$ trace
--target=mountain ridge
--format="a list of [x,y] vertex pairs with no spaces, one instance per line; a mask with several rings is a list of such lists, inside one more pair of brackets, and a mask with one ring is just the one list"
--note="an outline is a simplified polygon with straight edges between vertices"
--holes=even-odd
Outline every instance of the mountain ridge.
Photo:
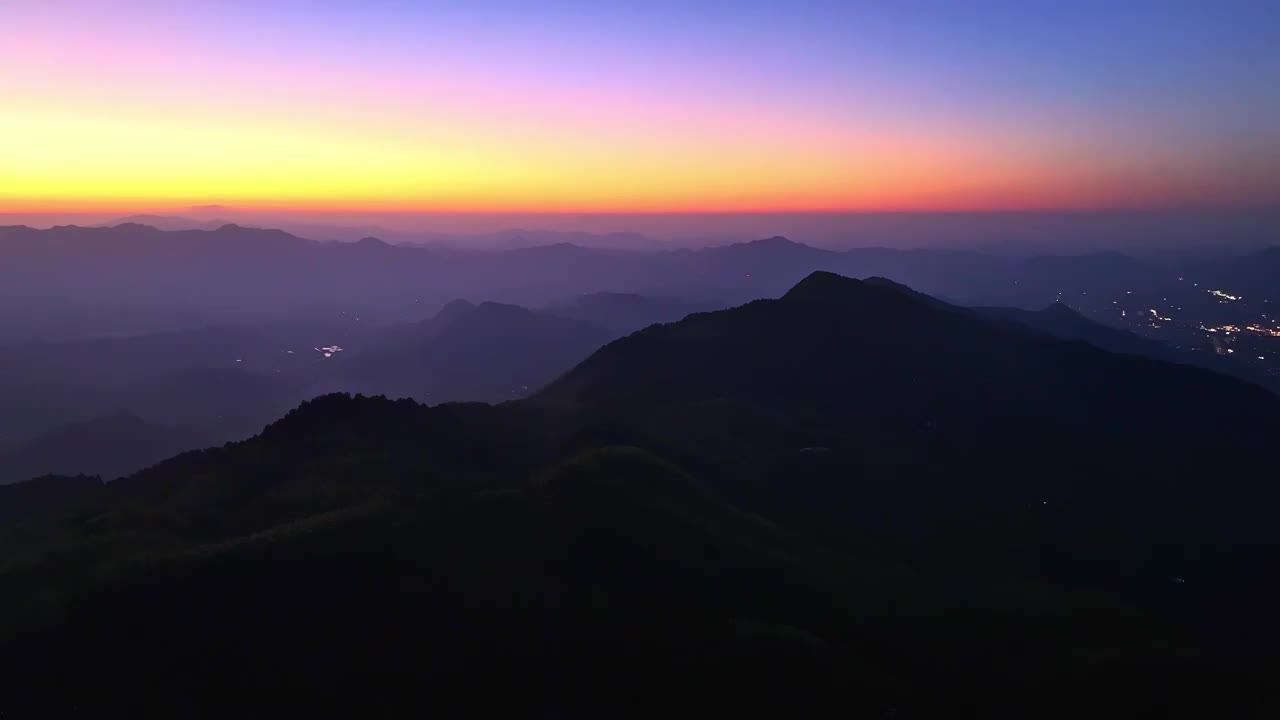
[[[955,716],[1071,718],[1100,703],[1156,715],[1172,691],[1183,709],[1232,713],[1264,707],[1279,624],[1270,619],[1278,592],[1258,571],[1275,561],[1274,487],[1245,471],[1280,431],[1280,399],[1231,378],[1055,339],[879,283],[812,273],[781,297],[650,326],[606,345],[529,400],[438,405],[336,394],[307,401],[249,440],[178,456],[96,491],[68,492],[74,505],[0,529],[0,580],[16,590],[0,597],[0,651],[26,660],[0,680],[6,699],[49,703],[54,687],[71,681],[112,708],[228,707],[265,687],[297,689],[296,707],[357,709],[376,697],[472,712],[599,710],[619,703],[643,716],[669,703],[748,714]],[[480,693],[496,683],[521,693]]]

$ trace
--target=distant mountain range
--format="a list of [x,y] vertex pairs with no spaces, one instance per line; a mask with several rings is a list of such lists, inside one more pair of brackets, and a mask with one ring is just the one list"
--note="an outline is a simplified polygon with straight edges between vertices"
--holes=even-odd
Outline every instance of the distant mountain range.
[[[0,536],[0,653],[21,660],[0,676],[6,707],[55,709],[80,702],[54,690],[71,686],[101,711],[164,714],[195,705],[215,715],[269,692],[287,692],[294,711],[346,714],[370,705],[470,715],[645,716],[674,706],[708,716],[1077,718],[1103,706],[1137,718],[1161,716],[1174,698],[1178,712],[1207,717],[1268,717],[1275,709],[1277,565],[1276,488],[1256,465],[1280,435],[1280,397],[1207,371],[1059,339],[1016,318],[957,307],[894,282],[810,272],[780,297],[650,326],[607,344],[531,398],[495,405],[443,404],[332,395],[306,402],[250,440],[178,457],[103,487],[91,479],[49,478],[0,490],[9,504]],[[576,329],[578,322],[498,305],[453,305],[445,325],[423,347],[478,327]],[[1047,326],[1079,327],[1065,309],[1053,309]]]
[[778,238],[698,250],[641,251],[591,248],[563,242],[501,251],[469,252],[430,246],[397,246],[385,242],[327,243],[308,241],[281,231],[225,225],[215,230],[162,231],[146,225],[128,224],[109,228],[0,228],[0,275],[6,297],[34,298],[51,286],[67,288],[61,304],[100,302],[125,307],[164,297],[166,307],[207,314],[243,315],[265,305],[281,316],[315,308],[368,310],[371,318],[421,302],[440,304],[456,297],[479,294],[497,301],[540,307],[595,292],[631,293],[732,303],[781,293],[813,270],[827,270],[851,276],[883,276],[962,303],[1038,307],[1062,296],[1079,297],[1090,292],[1178,291],[1177,277],[1188,275],[1239,294],[1270,298],[1280,286],[1280,251],[1272,250],[1239,257],[1160,264],[1111,253],[1014,259],[961,251],[863,248],[841,252],[822,250]]
[[211,220],[205,221],[179,216],[141,214],[123,217],[104,224],[103,227],[115,227],[121,225],[143,225],[170,232],[178,231],[201,230],[212,231],[231,223],[224,220]]
[[188,428],[210,441],[238,439],[258,431],[264,423],[306,398],[326,390],[322,382],[328,371],[314,346],[351,341],[351,336],[336,329],[299,324],[252,327],[209,327],[124,338],[25,344],[0,347],[0,449],[29,441],[41,433],[66,424],[122,414],[137,416],[150,424]]
[[[308,222],[284,219],[273,221],[267,226],[260,221],[237,223],[250,227],[275,227],[312,240],[328,242],[355,242],[368,237],[376,237],[396,244],[425,245],[468,250],[499,251],[564,243],[603,249],[656,250],[668,248],[670,244],[638,233],[619,232],[599,233],[512,229],[490,233],[468,234],[447,234],[436,232],[410,232],[390,230],[376,225],[342,225]],[[142,214],[119,218],[102,226],[113,227],[120,225],[147,225],[164,231],[213,230],[238,222],[221,219],[201,220],[179,216]]]
[[[1192,351],[1092,322],[1114,297],[1142,297],[1165,313],[1194,307],[1215,325],[1244,324],[1220,313],[1235,307],[1210,289],[1251,302],[1263,318],[1280,282],[1280,255],[1275,249],[1246,256],[1161,264],[1112,253],[1015,259],[965,251],[860,249],[834,253],[777,237],[707,249],[643,251],[589,248],[567,243],[473,252],[430,246],[399,246],[371,237],[350,243],[315,242],[285,232],[231,225],[169,232],[138,223],[110,227],[0,228],[0,450],[11,450],[59,427],[123,413],[157,426],[183,428],[215,442],[246,437],[297,403],[327,392],[350,391],[411,397],[428,402],[516,399],[535,392],[610,340],[661,323],[782,293],[815,270],[887,277],[955,303],[982,305],[978,313],[1110,350],[1199,365],[1280,390],[1280,376],[1261,363],[1268,351],[1228,356],[1223,345]],[[429,312],[461,296],[487,301],[479,306],[455,302],[433,319]],[[563,236],[512,231],[526,240],[550,240]],[[1064,308],[1093,302],[1089,316]],[[343,349],[326,359],[319,348],[333,346]],[[74,470],[103,473],[118,465]]]
[[[432,404],[449,401],[501,401],[524,397],[546,385],[608,341],[653,323],[678,320],[704,305],[671,299],[612,294],[584,296],[545,312],[491,302],[450,301],[433,317],[411,323],[363,328],[301,324],[205,328],[135,337],[21,345],[0,349],[0,482],[10,482],[48,473],[91,473],[108,478],[143,467],[138,457],[161,459],[177,448],[170,432],[158,428],[181,427],[211,443],[248,437],[298,403],[326,392],[343,391],[414,398]],[[89,449],[86,440],[92,429],[109,438],[118,431],[133,439]]]
[[[1029,259],[1018,264],[966,252],[859,250],[836,254],[777,238],[698,251],[630,253],[560,245],[464,255],[393,246],[372,238],[346,245],[315,243],[280,232],[226,226],[214,231],[163,232],[139,225],[108,229],[60,228],[55,231],[3,230],[0,253],[22,258],[49,283],[67,283],[69,297],[82,290],[66,276],[83,277],[94,295],[149,294],[135,299],[141,307],[166,310],[185,302],[234,303],[254,308],[242,323],[260,319],[251,297],[276,296],[285,307],[311,292],[330,310],[308,311],[305,302],[286,313],[272,311],[264,323],[233,325],[187,320],[198,328],[91,340],[0,345],[0,449],[11,449],[68,424],[124,413],[162,427],[181,427],[216,442],[247,437],[297,403],[323,393],[343,391],[414,398],[425,402],[510,400],[534,393],[608,341],[647,327],[774,293],[776,288],[819,267],[868,267],[953,288],[958,296],[967,278],[987,278],[975,293],[1004,294],[1028,301],[1046,294],[1029,288],[1074,288],[1083,294],[1112,282],[1153,292],[1151,276],[1138,261],[1119,255]],[[1280,378],[1212,352],[1190,352],[1096,323],[1060,302],[1041,312],[989,306],[974,312],[1063,339],[1080,340],[1111,351],[1195,364],[1278,389]],[[537,310],[496,302],[449,301],[435,317],[424,314],[434,294],[470,283],[468,292],[492,286],[499,296],[556,297]],[[662,289],[661,293],[568,291],[608,283]],[[89,301],[85,307],[126,317],[135,311]],[[421,297],[396,302],[395,284],[403,282]],[[382,297],[384,311],[365,312],[371,296]],[[73,469],[104,474],[121,464]],[[31,298],[7,308],[41,307]],[[321,347],[341,348],[326,358]]]

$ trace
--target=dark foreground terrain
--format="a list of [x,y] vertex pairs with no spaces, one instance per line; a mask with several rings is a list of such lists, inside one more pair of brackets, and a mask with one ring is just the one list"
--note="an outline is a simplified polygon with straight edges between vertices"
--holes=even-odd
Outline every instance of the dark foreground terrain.
[[1280,681],[1275,474],[1267,469],[1280,431],[1280,398],[1238,379],[1052,337],[1021,323],[951,306],[887,281],[814,273],[781,297],[651,327],[614,342],[529,399],[492,406],[330,395],[305,403],[249,441],[184,454],[107,486],[91,478],[48,477],[0,488],[0,708],[5,716],[400,716],[415,710],[455,717],[827,716],[885,718],[1275,717]]

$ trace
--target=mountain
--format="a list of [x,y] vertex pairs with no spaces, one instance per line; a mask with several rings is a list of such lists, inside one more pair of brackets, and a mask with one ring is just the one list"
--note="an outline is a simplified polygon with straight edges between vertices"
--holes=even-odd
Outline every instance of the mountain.
[[132,336],[0,346],[0,365],[5,371],[0,387],[71,376],[97,381],[134,380],[173,370],[216,369],[250,370],[265,374],[286,371],[289,376],[305,377],[321,366],[317,345],[343,344],[351,346],[361,345],[365,337],[359,330],[337,324],[279,323],[259,326],[210,326]]
[[[497,304],[481,307],[455,299],[429,320],[395,325],[362,327],[360,323],[278,322],[267,325],[201,327],[180,331],[86,340],[0,345],[0,448],[22,444],[55,428],[108,415],[131,414],[151,424],[191,428],[212,442],[246,438],[305,399],[328,392],[354,390],[376,394],[409,395],[432,400],[501,400],[524,395],[546,384],[613,337],[608,331],[577,320]],[[433,342],[457,323],[456,331],[438,343]]]
[[[1069,507],[1077,518],[1102,517],[1123,507],[1144,507],[1129,523],[1152,533],[1188,528],[1262,532],[1267,522],[1257,509],[1238,502],[1243,497],[1270,497],[1275,489],[1249,479],[1247,454],[1266,446],[1265,435],[1277,426],[1278,399],[1244,383],[1198,369],[1121,355],[996,324],[962,309],[875,284],[816,272],[778,300],[763,300],[723,312],[694,315],[679,323],[652,327],[610,344],[538,395],[535,401],[575,416],[574,428],[603,424],[626,429],[623,439],[658,437],[674,444],[741,454],[757,472],[785,474],[803,447],[826,447],[825,458],[847,475],[902,475],[891,490],[863,483],[816,488],[831,503],[858,513],[867,493],[875,493],[878,522],[886,519],[883,503],[893,500],[905,523],[951,518],[977,496],[1013,507],[1044,503]],[[1238,477],[1235,492],[1216,484],[1214,494],[1177,478]],[[933,486],[941,475],[972,496],[962,504],[951,489]],[[1152,449],[1192,446],[1201,450],[1194,457]],[[1065,456],[1066,447],[1089,448],[1089,453]],[[918,487],[910,476],[931,484]]]
[[320,379],[313,383],[234,369],[197,368],[162,371],[149,377],[105,382],[64,377],[57,381],[39,383],[0,391],[0,447],[27,443],[40,434],[64,425],[122,413],[134,415],[152,424],[186,427],[198,432],[210,442],[244,438],[256,432],[265,424],[326,386]]
[[108,223],[105,227],[114,227],[120,225],[144,225],[167,231],[204,230],[215,230],[227,224],[225,221],[218,220],[202,221],[186,217],[142,214],[123,217]]
[[1204,286],[1223,290],[1234,295],[1249,297],[1254,300],[1266,299],[1272,302],[1280,302],[1277,280],[1280,276],[1280,246],[1274,246],[1236,257],[1216,258],[1186,266],[1183,271],[1199,278]]
[[1176,362],[1180,354],[1165,344],[1136,335],[1130,332],[1096,323],[1064,303],[1054,303],[1041,310],[1035,311],[1012,308],[995,307],[975,308],[976,312],[991,319],[1007,321],[1043,332],[1052,337],[1064,340],[1080,340],[1111,352],[1145,356]]
[[571,301],[548,308],[548,312],[564,317],[575,319],[607,329],[616,336],[622,336],[656,323],[675,322],[692,313],[720,309],[719,304],[691,301],[675,298],[651,297],[633,293],[600,292],[578,296]]
[[926,249],[900,249],[876,247],[850,249],[843,253],[838,268],[812,268],[834,270],[846,276],[867,277],[884,277],[936,296],[957,298],[967,302],[979,302],[984,299],[996,298],[1001,302],[1011,302],[1009,290],[1016,287],[1014,275],[1018,272],[1019,260],[969,251],[940,248]]
[[464,299],[457,299],[445,304],[437,314],[413,327],[411,332],[414,337],[423,338],[433,338],[439,335],[450,327],[460,318],[471,313],[476,309],[476,305]]
[[366,333],[345,326],[298,323],[243,327],[200,327],[186,330],[127,337],[0,346],[0,447],[29,441],[38,434],[66,424],[110,415],[131,414],[153,424],[187,427],[214,441],[245,438],[307,397],[322,392],[333,369],[316,347],[337,345],[354,349],[366,347]]
[[232,209],[218,206],[190,209],[211,219],[198,219],[180,216],[140,214],[119,218],[105,225],[109,227],[128,224],[144,225],[167,231],[202,230],[216,230],[229,224],[254,228],[275,228],[312,240],[332,242],[353,242],[368,236],[390,237],[400,240],[416,239],[415,235],[392,232],[376,225],[348,226],[300,221],[288,218],[278,218],[251,216],[251,220],[236,219],[244,215]]
[[397,397],[410,397],[430,403],[465,400],[498,402],[524,396],[546,385],[610,339],[608,331],[585,322],[502,303],[484,302],[477,306],[463,301],[453,301],[426,323],[413,324],[389,332],[378,349],[348,358],[342,371],[348,389]]
[[1258,367],[1238,364],[1227,357],[1198,349],[1176,347],[1123,330],[1095,322],[1063,303],[1055,303],[1042,310],[1034,311],[1011,308],[990,307],[976,308],[975,312],[991,319],[1020,325],[1059,339],[1082,341],[1111,352],[1143,356],[1164,361],[1201,367],[1226,375],[1233,376],[1280,393],[1280,378]]
[[[22,708],[60,676],[107,711],[131,707],[152,716],[195,701],[216,715],[269,686],[289,694],[293,707],[326,714],[367,708],[371,696],[394,707],[468,713],[579,715],[621,703],[621,716],[641,716],[679,698],[684,706],[742,712],[789,707],[809,713],[867,712],[891,706],[893,682],[852,662],[835,642],[789,624],[840,581],[826,573],[821,552],[707,494],[682,470],[637,448],[603,448],[566,457],[529,480],[511,481],[541,453],[484,407],[425,408],[412,403],[330,397],[308,403],[253,440],[218,451],[187,456],[112,486],[96,509],[79,510],[62,531],[75,563],[114,556],[121,564],[69,604],[70,624],[34,625],[13,633],[14,614],[58,612],[56,596],[4,595],[3,647],[25,658],[0,679],[7,707]],[[806,626],[839,626],[840,611],[821,610],[807,616]],[[6,566],[6,580],[35,577],[21,561]],[[174,632],[192,612],[203,620]],[[153,520],[126,536],[140,515]]]
[[[570,295],[607,291],[722,301],[782,292],[807,272],[839,261],[839,255],[779,239],[695,251],[598,248],[561,243],[495,252],[386,244],[382,241],[316,242],[280,231],[230,225],[211,230],[164,231],[140,223],[109,227],[0,228],[0,295],[21,312],[0,316],[0,331],[21,339],[136,334],[199,324],[274,324],[308,313],[363,317],[365,323],[396,321],[405,309],[479,293],[499,302],[544,306]],[[57,298],[48,298],[48,287],[62,288]],[[42,322],[31,321],[31,308],[39,309]]]
[[[1275,486],[1255,468],[1280,429],[1280,399],[1244,383],[1202,370],[1106,351],[943,303],[896,284],[813,273],[778,298],[646,328],[605,346],[532,398],[498,405],[442,404],[332,395],[306,402],[250,440],[183,455],[108,485],[96,497],[67,492],[69,506],[0,530],[0,653],[23,660],[0,675],[0,694],[8,708],[50,707],[92,696],[99,711],[169,716],[193,705],[217,715],[267,691],[289,695],[292,710],[341,715],[376,707],[444,713],[643,717],[674,705],[705,715],[1074,718],[1090,712],[1122,716],[1268,717],[1276,708],[1270,690],[1277,665]],[[528,310],[487,303],[465,313],[424,348],[486,329],[473,343],[497,359],[516,352],[504,339],[550,320]]]
[[[5,297],[25,308],[27,317],[35,307],[44,322],[27,330],[37,337],[53,338],[69,336],[77,324],[63,330],[61,316],[67,314],[99,335],[137,335],[164,329],[187,329],[193,325],[269,324],[288,321],[300,313],[323,310],[335,316],[342,311],[358,316],[368,303],[385,309],[421,298],[422,283],[447,268],[435,267],[436,257],[430,250],[354,243],[320,243],[279,231],[226,225],[217,229],[165,232],[149,226],[132,224],[105,228],[56,227],[45,230],[0,227],[0,275]],[[25,329],[19,316],[4,327],[11,335]],[[60,288],[56,301],[47,298],[49,287]]]
[[713,285],[745,285],[762,288],[769,294],[783,291],[809,273],[819,269],[837,270],[843,265],[840,253],[816,248],[781,237],[772,237],[755,241],[699,250],[693,253],[689,269],[698,276],[701,282]]
[[354,324],[400,324],[456,297],[466,296],[531,307],[557,306],[567,297],[608,293],[687,299],[700,305],[723,306],[780,295],[812,271],[825,270],[849,276],[882,276],[961,304],[1037,308],[1059,299],[1094,315],[1104,310],[1187,309],[1190,333],[1198,324],[1257,322],[1268,308],[1254,306],[1245,317],[1216,318],[1215,300],[1201,285],[1260,299],[1280,280],[1270,255],[1180,261],[1136,258],[1116,253],[1012,258],[958,250],[861,248],[838,252],[779,237],[693,250],[658,246],[641,250],[620,239],[557,233],[535,234],[541,244],[503,249],[473,245],[405,245],[396,237],[372,232],[349,237],[350,242],[319,242],[281,231],[224,224],[216,229],[166,232],[141,223],[109,227],[0,228],[0,340],[81,339],[88,336],[133,335],[205,325],[260,325],[339,316]]
[[195,433],[182,429],[155,426],[131,415],[115,415],[71,424],[53,429],[17,448],[0,452],[0,483],[12,483],[43,475],[65,475],[90,474],[109,479],[132,473],[184,451],[202,447],[207,441]]

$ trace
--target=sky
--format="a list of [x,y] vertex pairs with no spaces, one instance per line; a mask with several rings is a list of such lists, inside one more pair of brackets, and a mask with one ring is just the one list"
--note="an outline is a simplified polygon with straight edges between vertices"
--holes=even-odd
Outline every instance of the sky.
[[0,0],[0,213],[161,211],[213,203],[260,211],[596,213],[772,212],[1274,207],[1280,204],[1280,2],[1266,1],[889,2],[726,1],[638,2],[315,0]]

